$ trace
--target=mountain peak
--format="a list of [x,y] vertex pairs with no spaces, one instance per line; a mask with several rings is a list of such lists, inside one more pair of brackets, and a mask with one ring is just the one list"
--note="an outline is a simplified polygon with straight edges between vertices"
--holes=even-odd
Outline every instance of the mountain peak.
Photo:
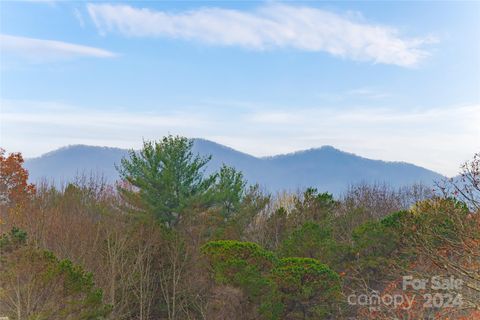
[[307,157],[316,156],[345,156],[360,157],[354,154],[346,152],[336,148],[330,145],[326,145],[319,147],[296,151],[288,153],[271,156],[266,156],[261,159],[271,159],[271,160],[303,156]]

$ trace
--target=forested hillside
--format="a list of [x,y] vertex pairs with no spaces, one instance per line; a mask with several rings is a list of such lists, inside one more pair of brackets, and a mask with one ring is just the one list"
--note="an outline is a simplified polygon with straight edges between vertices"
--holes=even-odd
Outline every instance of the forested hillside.
[[[381,184],[352,184],[341,197],[309,187],[297,192],[271,194],[256,185],[249,185],[242,171],[235,167],[216,164],[214,170],[205,170],[215,159],[198,152],[192,140],[176,136],[168,136],[158,141],[145,141],[142,150],[123,153],[117,166],[119,181],[115,184],[89,176],[81,176],[62,187],[46,183],[30,184],[21,154],[0,152],[0,315],[15,319],[169,319],[230,319],[234,320],[279,319],[480,319],[480,153],[462,167],[461,182],[445,180],[434,187],[417,184],[399,188]],[[302,165],[307,172],[316,170],[293,160],[293,155],[267,159],[290,172],[283,179],[301,174],[295,169]],[[326,153],[306,152],[311,158],[334,156],[337,162],[347,165],[354,158],[327,147]],[[246,157],[237,161],[251,161]],[[102,149],[110,155],[112,150]],[[96,161],[87,157],[83,161]]]
[[[399,162],[389,162],[368,159],[327,146],[279,156],[258,158],[210,141],[201,139],[193,139],[193,151],[203,156],[212,156],[211,160],[205,167],[208,174],[218,171],[223,164],[233,167],[242,172],[244,177],[250,185],[258,184],[262,188],[272,192],[288,190],[295,191],[310,187],[314,187],[323,192],[328,192],[338,195],[346,191],[349,185],[361,183],[387,183],[391,186],[397,188],[417,183],[433,186],[434,182],[443,179],[440,174],[411,164]],[[113,183],[119,178],[118,173],[115,167],[126,154],[127,150],[115,148],[76,145],[55,150],[40,157],[26,160],[25,166],[30,173],[30,182],[36,182],[44,178],[48,181],[54,181],[59,185],[73,181],[79,175],[92,175],[102,176],[108,182]]]

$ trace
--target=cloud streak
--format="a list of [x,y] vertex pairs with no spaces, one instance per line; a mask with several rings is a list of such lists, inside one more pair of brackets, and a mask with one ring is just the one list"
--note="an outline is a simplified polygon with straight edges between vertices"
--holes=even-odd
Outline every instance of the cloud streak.
[[106,50],[93,47],[75,44],[59,41],[38,39],[32,38],[0,34],[0,48],[3,53],[10,54],[16,57],[20,57],[35,62],[41,62],[70,59],[82,57],[111,58],[116,56],[116,54]]
[[316,8],[278,4],[269,4],[250,12],[218,8],[203,8],[177,13],[138,8],[127,5],[95,4],[90,3],[86,5],[88,13],[101,34],[115,32],[130,37],[161,37],[188,40],[217,46],[236,46],[253,50],[271,50],[281,48],[287,48],[312,52],[325,52],[337,57],[348,59],[409,67],[415,66],[429,54],[424,46],[435,41],[432,37],[420,37],[410,38],[402,37],[395,28],[372,24]]

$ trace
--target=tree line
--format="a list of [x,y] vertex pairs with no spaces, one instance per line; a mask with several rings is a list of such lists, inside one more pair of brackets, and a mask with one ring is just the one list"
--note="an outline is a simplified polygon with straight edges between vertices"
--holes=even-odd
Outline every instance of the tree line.
[[[211,175],[205,172],[211,157],[202,157],[192,152],[193,141],[180,136],[167,136],[158,141],[145,141],[141,150],[131,152],[117,165],[121,180],[113,187],[100,178],[80,176],[73,182],[59,188],[47,183],[30,184],[20,153],[7,154],[0,148],[0,315],[15,319],[252,319],[480,319],[480,153],[464,165],[458,178],[439,182],[434,190],[420,185],[397,189],[382,185],[352,185],[340,198],[309,188],[300,192],[269,194],[256,185],[248,184],[240,171],[225,165]],[[405,279],[432,279],[433,275],[442,280],[455,279],[456,287],[427,288],[405,287]]]

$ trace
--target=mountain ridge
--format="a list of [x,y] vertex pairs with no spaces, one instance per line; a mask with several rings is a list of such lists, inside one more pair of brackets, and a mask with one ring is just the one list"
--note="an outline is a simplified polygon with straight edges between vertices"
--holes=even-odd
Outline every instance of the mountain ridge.
[[[349,185],[362,182],[373,183],[387,183],[394,187],[399,187],[419,183],[429,185],[445,177],[436,172],[407,162],[374,160],[341,150],[329,145],[316,148],[296,151],[291,153],[262,157],[257,157],[218,143],[204,139],[194,139],[193,152],[202,155],[212,155],[212,159],[209,163],[206,172],[210,173],[216,170],[223,164],[232,166],[243,172],[246,179],[252,184],[258,183],[268,191],[296,190],[308,187],[315,187],[322,191],[327,191],[337,194],[343,192]],[[25,166],[30,174],[30,180],[35,182],[43,178],[56,183],[72,181],[79,174],[102,174],[108,182],[113,182],[119,177],[114,165],[119,164],[122,157],[127,156],[129,150],[115,147],[103,147],[81,144],[65,146],[48,152],[38,157],[26,159]]]

